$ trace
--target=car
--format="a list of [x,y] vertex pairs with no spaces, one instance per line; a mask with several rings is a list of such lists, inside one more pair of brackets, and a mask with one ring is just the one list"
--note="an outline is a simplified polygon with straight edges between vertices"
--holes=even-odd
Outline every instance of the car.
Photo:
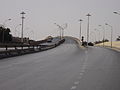
[[89,41],[88,46],[94,46],[94,45],[91,41],[90,43]]

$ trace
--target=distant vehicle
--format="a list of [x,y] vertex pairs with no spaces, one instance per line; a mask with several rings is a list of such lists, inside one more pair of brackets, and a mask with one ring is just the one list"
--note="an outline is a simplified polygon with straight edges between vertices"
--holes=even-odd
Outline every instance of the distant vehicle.
[[82,41],[82,46],[87,46],[87,42],[85,40],[83,43]]
[[89,41],[88,46],[94,46],[94,45],[91,41],[90,43]]
[[47,40],[48,44],[49,43],[53,41],[50,39]]
[[48,43],[52,42],[53,38],[48,38],[47,41]]

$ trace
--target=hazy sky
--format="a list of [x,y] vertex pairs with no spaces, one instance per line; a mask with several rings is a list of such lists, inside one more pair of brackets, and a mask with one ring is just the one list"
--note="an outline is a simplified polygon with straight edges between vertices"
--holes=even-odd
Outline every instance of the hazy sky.
[[[90,18],[90,32],[92,32],[91,36],[93,37],[92,40],[95,40],[95,34],[94,36],[95,31],[94,30],[95,28],[101,32],[100,35],[101,39],[102,37],[102,28],[99,27],[100,24],[104,26],[106,31],[106,36],[109,40],[110,36],[110,27],[104,25],[107,23],[113,26],[114,34],[114,40],[119,34],[120,36],[120,15],[116,15],[112,12],[117,11],[120,13],[120,0],[0,0],[0,12],[1,10],[0,17],[0,23],[2,24],[9,18],[13,19],[12,20],[5,23],[6,26],[11,28],[12,34],[14,34],[15,33],[15,27],[21,23],[21,17],[20,13],[23,11],[27,14],[25,14],[24,31],[24,36],[30,36],[30,37],[38,40],[41,39],[45,38],[45,37],[50,35],[57,36],[59,35],[59,31],[58,27],[53,23],[56,23],[60,25],[65,25],[63,24],[67,23],[69,28],[65,29],[65,35],[71,35],[77,37],[79,37],[79,19],[83,19],[82,26],[82,35],[84,35],[86,39],[87,23],[87,18],[86,14],[90,13],[92,15]],[[18,36],[21,31],[21,27],[20,26],[16,28],[17,31],[16,34]],[[97,35],[98,36],[99,36],[97,31],[96,33]],[[96,39],[100,39],[97,37],[96,37]]]

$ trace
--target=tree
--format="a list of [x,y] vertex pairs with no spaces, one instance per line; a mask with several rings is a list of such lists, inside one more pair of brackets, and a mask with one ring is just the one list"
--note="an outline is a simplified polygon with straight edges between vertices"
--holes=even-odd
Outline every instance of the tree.
[[12,41],[12,35],[10,34],[10,30],[11,29],[7,28],[0,26],[0,42],[4,43],[5,41],[7,43]]

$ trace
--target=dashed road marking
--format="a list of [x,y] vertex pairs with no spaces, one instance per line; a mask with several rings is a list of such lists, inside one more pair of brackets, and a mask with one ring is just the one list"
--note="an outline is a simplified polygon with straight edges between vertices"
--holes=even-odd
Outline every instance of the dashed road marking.
[[83,74],[84,73],[80,73],[81,77]]
[[77,88],[77,86],[72,86],[71,90],[73,90]]
[[75,84],[76,85],[77,85],[81,82],[77,81],[73,83]]
[[[88,59],[87,58],[89,57],[86,57],[85,61],[82,66],[81,69],[80,74],[79,72],[79,77],[76,78],[79,79],[75,82],[74,83],[74,84],[71,88],[71,90],[76,90],[77,89],[77,85],[81,84],[80,83],[80,79],[81,81],[82,77],[84,74],[86,70],[86,68],[88,65],[86,63]],[[85,53],[87,54],[89,52],[86,51]]]

